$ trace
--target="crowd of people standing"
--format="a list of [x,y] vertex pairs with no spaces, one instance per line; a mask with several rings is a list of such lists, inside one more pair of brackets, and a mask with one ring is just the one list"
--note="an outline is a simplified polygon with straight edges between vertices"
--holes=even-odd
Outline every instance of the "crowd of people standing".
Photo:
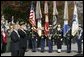
[[[3,28],[1,28],[1,33],[2,31],[1,38],[2,38],[1,41],[2,41],[1,44],[2,46],[1,51],[3,48],[3,52],[5,52],[7,43],[9,42],[7,42],[8,38],[6,37],[10,37],[11,41],[10,39],[10,47],[7,47],[10,49],[12,57],[13,56],[24,56],[27,49],[32,48],[32,52],[36,52],[38,47],[42,48],[41,49],[41,52],[44,52],[45,51],[45,47],[46,45],[50,48],[48,49],[50,53],[53,52],[53,44],[54,46],[56,43],[57,47],[57,52],[60,53],[62,48],[63,40],[64,39],[62,33],[63,33],[61,27],[61,26],[59,23],[57,26],[57,34],[56,32],[55,36],[53,36],[52,27],[52,25],[49,26],[49,35],[46,37],[44,34],[44,32],[42,32],[42,36],[39,37],[37,32],[37,28],[35,27],[31,27],[29,23],[28,24],[23,22],[21,22],[19,23],[10,24],[9,28],[6,33],[5,35],[4,42],[3,41],[3,35],[4,33],[3,32],[5,32]],[[83,38],[83,30],[80,26],[79,28],[80,28],[78,33],[77,38],[78,52],[81,53],[82,51],[82,46],[80,45],[82,45],[81,41]],[[68,53],[72,52],[71,51],[71,38],[72,40],[71,32],[71,28],[66,35],[68,37],[65,37],[66,40],[67,52]],[[6,36],[7,35],[9,36]],[[46,40],[48,41],[45,41]],[[54,41],[54,44],[53,43]]]

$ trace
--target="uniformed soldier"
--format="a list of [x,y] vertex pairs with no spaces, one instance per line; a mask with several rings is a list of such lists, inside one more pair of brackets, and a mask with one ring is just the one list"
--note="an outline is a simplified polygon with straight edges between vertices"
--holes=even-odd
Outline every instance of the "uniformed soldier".
[[36,52],[37,48],[36,50],[37,46],[37,35],[38,37],[37,31],[35,27],[32,27],[32,52]]
[[26,51],[28,51],[29,47],[29,43],[30,35],[30,29],[31,29],[29,24],[26,24],[26,29],[25,29],[27,33],[27,47]]
[[29,49],[32,49],[32,29],[30,29],[29,34]]
[[27,43],[27,34],[25,30],[24,29],[24,22],[21,22],[20,25],[20,29],[18,29],[18,32],[20,36],[20,56],[24,56],[26,51]]
[[53,47],[52,36],[52,25],[50,25],[49,30],[48,41],[49,52],[51,53],[53,51]]
[[45,39],[44,34],[42,34],[41,39],[41,43],[40,48],[41,46],[41,52],[44,52],[45,50]]
[[67,49],[67,53],[70,53],[71,51],[71,29],[68,25],[69,28],[67,33],[66,34],[66,41]]
[[57,35],[56,40],[56,41],[58,52],[59,54],[61,51],[62,43],[62,39],[61,35],[62,37],[61,32],[61,26],[59,25],[58,24],[57,31],[56,37]]
[[79,53],[83,52],[82,51],[82,38],[83,34],[83,30],[79,25],[79,28],[77,40],[78,52]]

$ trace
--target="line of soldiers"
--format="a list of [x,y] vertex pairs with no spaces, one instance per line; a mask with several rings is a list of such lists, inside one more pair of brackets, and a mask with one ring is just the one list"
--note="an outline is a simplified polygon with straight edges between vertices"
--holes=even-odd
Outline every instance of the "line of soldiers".
[[[73,39],[73,36],[71,35],[71,29],[70,26],[69,27],[70,29],[68,30],[68,32],[66,33],[66,37],[63,37],[63,31],[61,30],[61,26],[59,25],[57,27],[56,35],[53,37],[53,31],[52,31],[52,26],[50,25],[50,27],[49,27],[49,34],[48,34],[48,37],[45,36],[43,32],[42,35],[40,38],[41,38],[40,47],[41,48],[41,52],[44,52],[45,51],[45,41],[47,39],[48,47],[49,47],[49,52],[52,52],[53,51],[53,40],[55,40],[57,46],[57,50],[59,54],[61,51],[64,38],[66,39],[67,53],[70,53],[71,52],[71,39]],[[78,53],[81,53],[82,52],[82,42],[81,41],[83,39],[83,31],[82,28],[79,26],[79,31],[78,31],[79,34],[78,34],[76,39],[77,39],[77,45],[78,45]],[[38,36],[35,37],[36,39],[35,39],[35,42],[34,42],[36,47],[33,48],[35,49],[36,52],[36,47],[37,47],[36,45],[37,45],[37,41],[38,39],[37,38],[38,38]],[[37,35],[37,33],[34,34],[34,35]],[[80,32],[80,31],[82,31]],[[35,28],[36,29],[36,28]],[[81,28],[81,29],[80,28]],[[35,32],[36,32],[36,31]],[[32,43],[33,44],[33,43]],[[34,46],[34,45],[33,46]]]
[[[61,52],[62,44],[64,38],[62,37],[62,32],[60,24],[59,26],[58,24],[56,34],[53,38],[53,34],[52,27],[50,24],[48,37],[45,36],[43,32],[42,34],[43,35],[39,37],[37,33],[37,29],[34,27],[32,27],[30,31],[28,28],[26,29],[24,24],[22,21],[19,26],[19,24],[14,24],[10,26],[11,28],[11,35],[10,33],[11,41],[11,55],[14,56],[24,56],[26,49],[29,48],[28,46],[32,45],[32,51],[35,52],[37,51],[38,42],[39,40],[38,39],[40,38],[40,45],[39,43],[41,50],[41,52],[44,52],[45,50],[45,44],[46,44],[45,40],[47,39],[48,42],[49,52],[52,52],[53,50],[53,40],[55,40],[57,46],[57,50],[59,54]],[[66,35],[65,39],[66,38],[67,52],[70,53],[71,51],[71,40],[73,37],[71,35],[71,28]],[[78,52],[81,53],[82,49],[81,45],[81,41],[83,37],[83,31],[80,27],[79,31],[79,35],[78,33],[77,37],[78,35],[77,40],[78,48]],[[28,35],[31,34],[31,36]],[[28,44],[26,43],[29,42]]]
[[[71,34],[71,28],[69,27],[70,29],[68,30],[68,32],[67,32],[66,37],[63,38],[63,31],[61,30],[61,26],[60,25],[57,26],[57,31],[56,31],[57,32],[56,35],[53,37],[53,31],[52,31],[52,26],[50,25],[50,27],[49,28],[50,30],[49,31],[48,37],[45,36],[43,32],[41,37],[40,37],[41,38],[40,47],[41,47],[41,52],[44,52],[45,51],[45,45],[46,44],[45,41],[47,39],[47,43],[49,48],[49,52],[52,52],[53,51],[53,40],[55,40],[57,46],[57,50],[59,54],[61,52],[62,44],[63,44],[63,39],[65,38],[66,39],[66,45],[67,45],[67,53],[70,53],[71,52],[71,39],[73,38]],[[78,39],[78,37],[77,37],[77,43],[78,43],[78,53],[81,53],[82,50],[81,50],[82,49],[82,46],[81,45],[82,45],[81,40]],[[36,47],[38,47],[36,46],[37,45],[37,41],[39,36],[37,36],[35,37],[36,38],[34,43],[35,43],[34,45],[31,46],[34,46],[35,45],[36,47],[32,48],[35,49],[36,52]],[[79,32],[79,34],[81,34],[79,38],[82,39],[82,36],[84,36],[82,35],[83,33],[82,29],[81,29],[82,32]],[[37,33],[34,34],[32,35],[37,35]],[[80,27],[79,27],[80,28]],[[36,29],[36,28],[35,28]],[[33,31],[34,32],[34,31]],[[36,32],[36,31],[35,31]],[[78,36],[78,35],[77,35]],[[33,43],[32,44],[33,44]]]

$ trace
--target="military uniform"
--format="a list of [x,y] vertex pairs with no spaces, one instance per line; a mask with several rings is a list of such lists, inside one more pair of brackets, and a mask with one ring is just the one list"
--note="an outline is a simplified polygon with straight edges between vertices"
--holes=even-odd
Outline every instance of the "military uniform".
[[67,49],[67,53],[70,53],[71,51],[71,29],[69,29],[67,34],[66,35],[66,41]]
[[42,35],[41,37],[37,36],[38,37],[37,41],[38,39],[37,44],[37,48],[41,46],[40,43],[41,45],[41,39]]
[[52,27],[50,26],[48,38],[48,42],[49,52],[52,52],[53,50],[53,46],[52,35]]
[[30,30],[29,39],[29,48],[32,49],[32,30]]
[[36,52],[37,44],[37,32],[33,31],[32,32],[32,51],[35,52]]
[[62,35],[61,30],[57,30],[56,39],[56,41],[58,52],[61,52],[62,42]]
[[27,25],[26,26],[27,30],[26,28],[27,38],[27,46],[26,50],[27,52],[29,47],[30,35],[30,29],[31,29],[29,24]]
[[26,51],[28,51],[29,43],[29,31],[27,30],[25,30],[27,39],[27,40],[26,44],[27,43],[26,47]]
[[82,51],[82,41],[83,31],[81,27],[78,32],[79,34],[78,33],[77,43],[78,49],[78,53],[81,53]]
[[53,50],[53,43],[51,37],[49,37],[48,42],[49,52],[52,52]]
[[41,37],[41,46],[40,44],[41,48],[41,52],[44,52],[45,48],[44,50],[45,46],[45,39],[43,34]]

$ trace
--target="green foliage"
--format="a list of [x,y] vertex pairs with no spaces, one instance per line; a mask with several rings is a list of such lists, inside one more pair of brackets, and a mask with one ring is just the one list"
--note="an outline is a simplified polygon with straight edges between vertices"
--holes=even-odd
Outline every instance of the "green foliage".
[[[10,6],[7,6],[3,9],[3,13],[5,15],[6,18],[4,18],[8,20],[10,16],[11,17],[14,16],[14,19],[21,19],[21,20],[19,20],[19,21],[25,21],[26,20],[26,16],[27,15],[26,12],[21,12],[16,10],[13,10],[13,8],[10,7]],[[18,20],[17,21],[18,21]]]
[[[18,5],[21,5],[17,7],[16,3],[15,5],[11,5],[11,3],[12,1],[10,1],[11,2],[2,7],[0,7],[4,9],[2,10],[4,15],[4,14],[6,19],[8,19],[11,18],[13,15],[15,19],[17,19],[17,21],[24,21],[27,22],[28,17],[29,19],[30,5],[31,5],[31,1],[19,1],[19,3],[17,3]],[[58,18],[59,17],[59,19],[57,19],[57,22],[63,25],[63,15],[64,15],[64,1],[57,1]],[[52,17],[54,16],[52,14],[53,13],[53,4],[52,1],[48,1],[48,7],[49,9],[48,9],[49,11],[48,11],[49,12],[48,15],[49,15],[49,22],[50,22],[50,25],[52,23]],[[69,13],[69,23],[73,22],[71,21],[73,16],[73,3],[72,3],[68,5],[68,11],[70,11],[68,12]],[[45,16],[44,16],[44,1],[40,1],[41,4],[42,17],[44,17],[42,18],[42,22],[44,22],[45,19]],[[83,21],[83,18],[82,17],[83,17],[83,15],[80,15],[80,14],[78,15],[80,20],[80,22]],[[34,8],[36,8],[36,1],[33,1],[33,4],[34,4]],[[3,1],[3,3],[1,3],[1,5],[6,3],[6,1]],[[18,2],[18,1],[15,1]],[[19,4],[20,3],[20,4]]]

